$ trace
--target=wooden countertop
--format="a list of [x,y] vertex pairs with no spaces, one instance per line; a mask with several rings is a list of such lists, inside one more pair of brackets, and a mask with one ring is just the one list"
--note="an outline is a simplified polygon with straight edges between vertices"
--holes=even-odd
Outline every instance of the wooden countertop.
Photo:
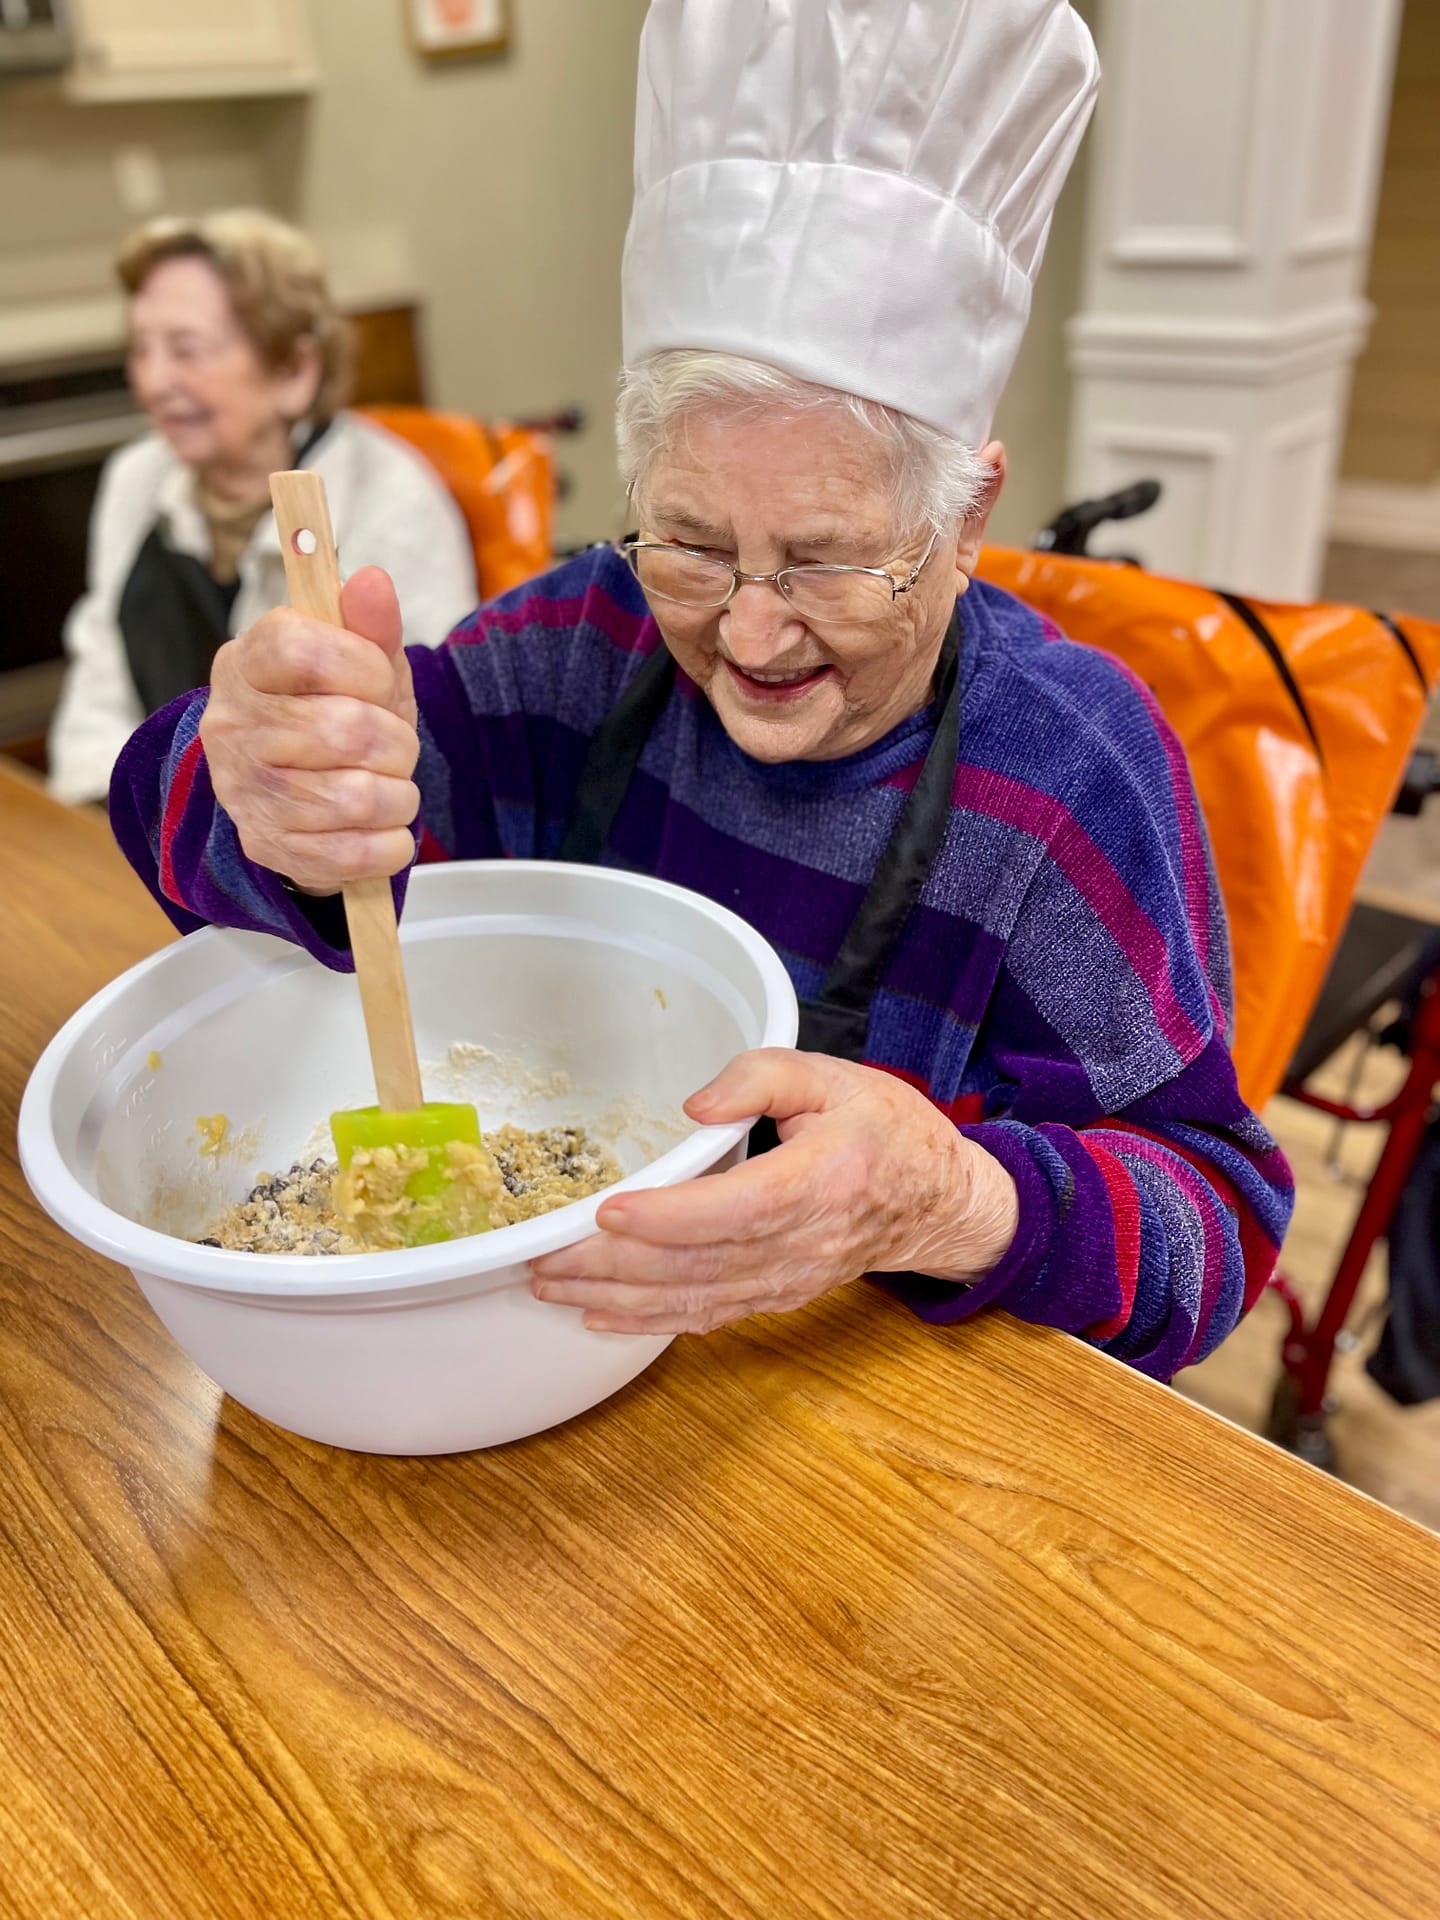
[[1440,1540],[1072,1341],[995,1317],[966,1330],[932,1330],[862,1285],[805,1312],[675,1344],[630,1390],[566,1429],[486,1454],[413,1460],[353,1456],[290,1437],[224,1400],[163,1333],[127,1275],[71,1243],[39,1215],[15,1164],[14,1118],[28,1069],[62,1018],[169,932],[94,816],[68,813],[23,779],[0,774],[4,1164],[0,1167],[0,1908],[15,1920],[398,1920],[524,1916],[526,1920],[1069,1920],[1361,1920],[1434,1915],[1440,1876]]

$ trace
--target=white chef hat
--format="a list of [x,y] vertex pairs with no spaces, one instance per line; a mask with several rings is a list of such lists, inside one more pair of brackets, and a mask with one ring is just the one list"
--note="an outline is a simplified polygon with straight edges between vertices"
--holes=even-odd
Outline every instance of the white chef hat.
[[653,0],[641,35],[634,201],[623,266],[624,357],[628,365],[661,348],[710,348],[747,356],[911,414],[974,446],[983,442],[1019,347],[1055,201],[1083,134],[1099,81],[1091,35],[1066,0]]

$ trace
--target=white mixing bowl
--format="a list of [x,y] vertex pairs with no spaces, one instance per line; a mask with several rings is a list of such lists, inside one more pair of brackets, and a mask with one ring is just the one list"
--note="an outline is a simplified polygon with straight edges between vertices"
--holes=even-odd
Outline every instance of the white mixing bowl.
[[[329,1150],[326,1115],[374,1100],[356,984],[268,936],[207,929],[164,949],[102,990],[62,1028],[36,1065],[22,1104],[18,1139],[25,1173],[43,1207],[81,1243],[126,1266],[183,1350],[224,1390],[265,1418],[313,1439],[368,1452],[423,1454],[481,1448],[541,1431],[604,1400],[659,1356],[669,1338],[587,1332],[578,1311],[533,1300],[525,1263],[592,1232],[599,1196],[490,1234],[404,1252],[319,1257],[255,1255],[193,1245],[223,1207],[246,1194],[258,1174]],[[693,1129],[679,1106],[740,1050],[795,1042],[798,1010],[789,978],[773,949],[741,919],[692,892],[637,875],[541,862],[477,862],[423,867],[413,874],[402,937],[428,1098],[473,1099],[483,1126],[584,1123],[614,1148],[630,1186],[669,1185],[732,1164],[743,1155],[746,1124]],[[207,1153],[197,1118],[223,1112],[229,1125],[219,1152]]]

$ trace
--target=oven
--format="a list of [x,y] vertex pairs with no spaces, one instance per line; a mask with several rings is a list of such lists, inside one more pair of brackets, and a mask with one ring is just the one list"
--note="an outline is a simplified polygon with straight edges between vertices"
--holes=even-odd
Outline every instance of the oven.
[[113,352],[91,360],[0,371],[0,750],[20,750],[34,762],[59,690],[63,664],[62,632],[66,616],[85,586],[88,525],[103,462],[114,449],[143,431],[146,423],[127,393],[123,359]]

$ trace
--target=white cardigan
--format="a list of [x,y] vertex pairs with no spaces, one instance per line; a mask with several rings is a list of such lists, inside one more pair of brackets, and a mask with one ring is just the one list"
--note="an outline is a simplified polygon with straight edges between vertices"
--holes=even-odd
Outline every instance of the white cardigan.
[[[68,618],[64,638],[69,664],[49,739],[50,788],[60,799],[77,803],[104,798],[118,753],[145,716],[130,671],[117,617],[121,594],[143,542],[158,520],[168,545],[208,562],[209,532],[193,498],[193,475],[158,435],[149,435],[113,453],[103,470],[90,528],[87,590]],[[472,547],[461,512],[429,463],[406,443],[352,413],[338,414],[308,463],[325,481],[344,574],[374,563],[391,574],[401,603],[406,643],[437,645],[478,600]],[[266,514],[239,560],[239,586],[229,628],[237,634],[286,599],[282,555],[273,517]]]

